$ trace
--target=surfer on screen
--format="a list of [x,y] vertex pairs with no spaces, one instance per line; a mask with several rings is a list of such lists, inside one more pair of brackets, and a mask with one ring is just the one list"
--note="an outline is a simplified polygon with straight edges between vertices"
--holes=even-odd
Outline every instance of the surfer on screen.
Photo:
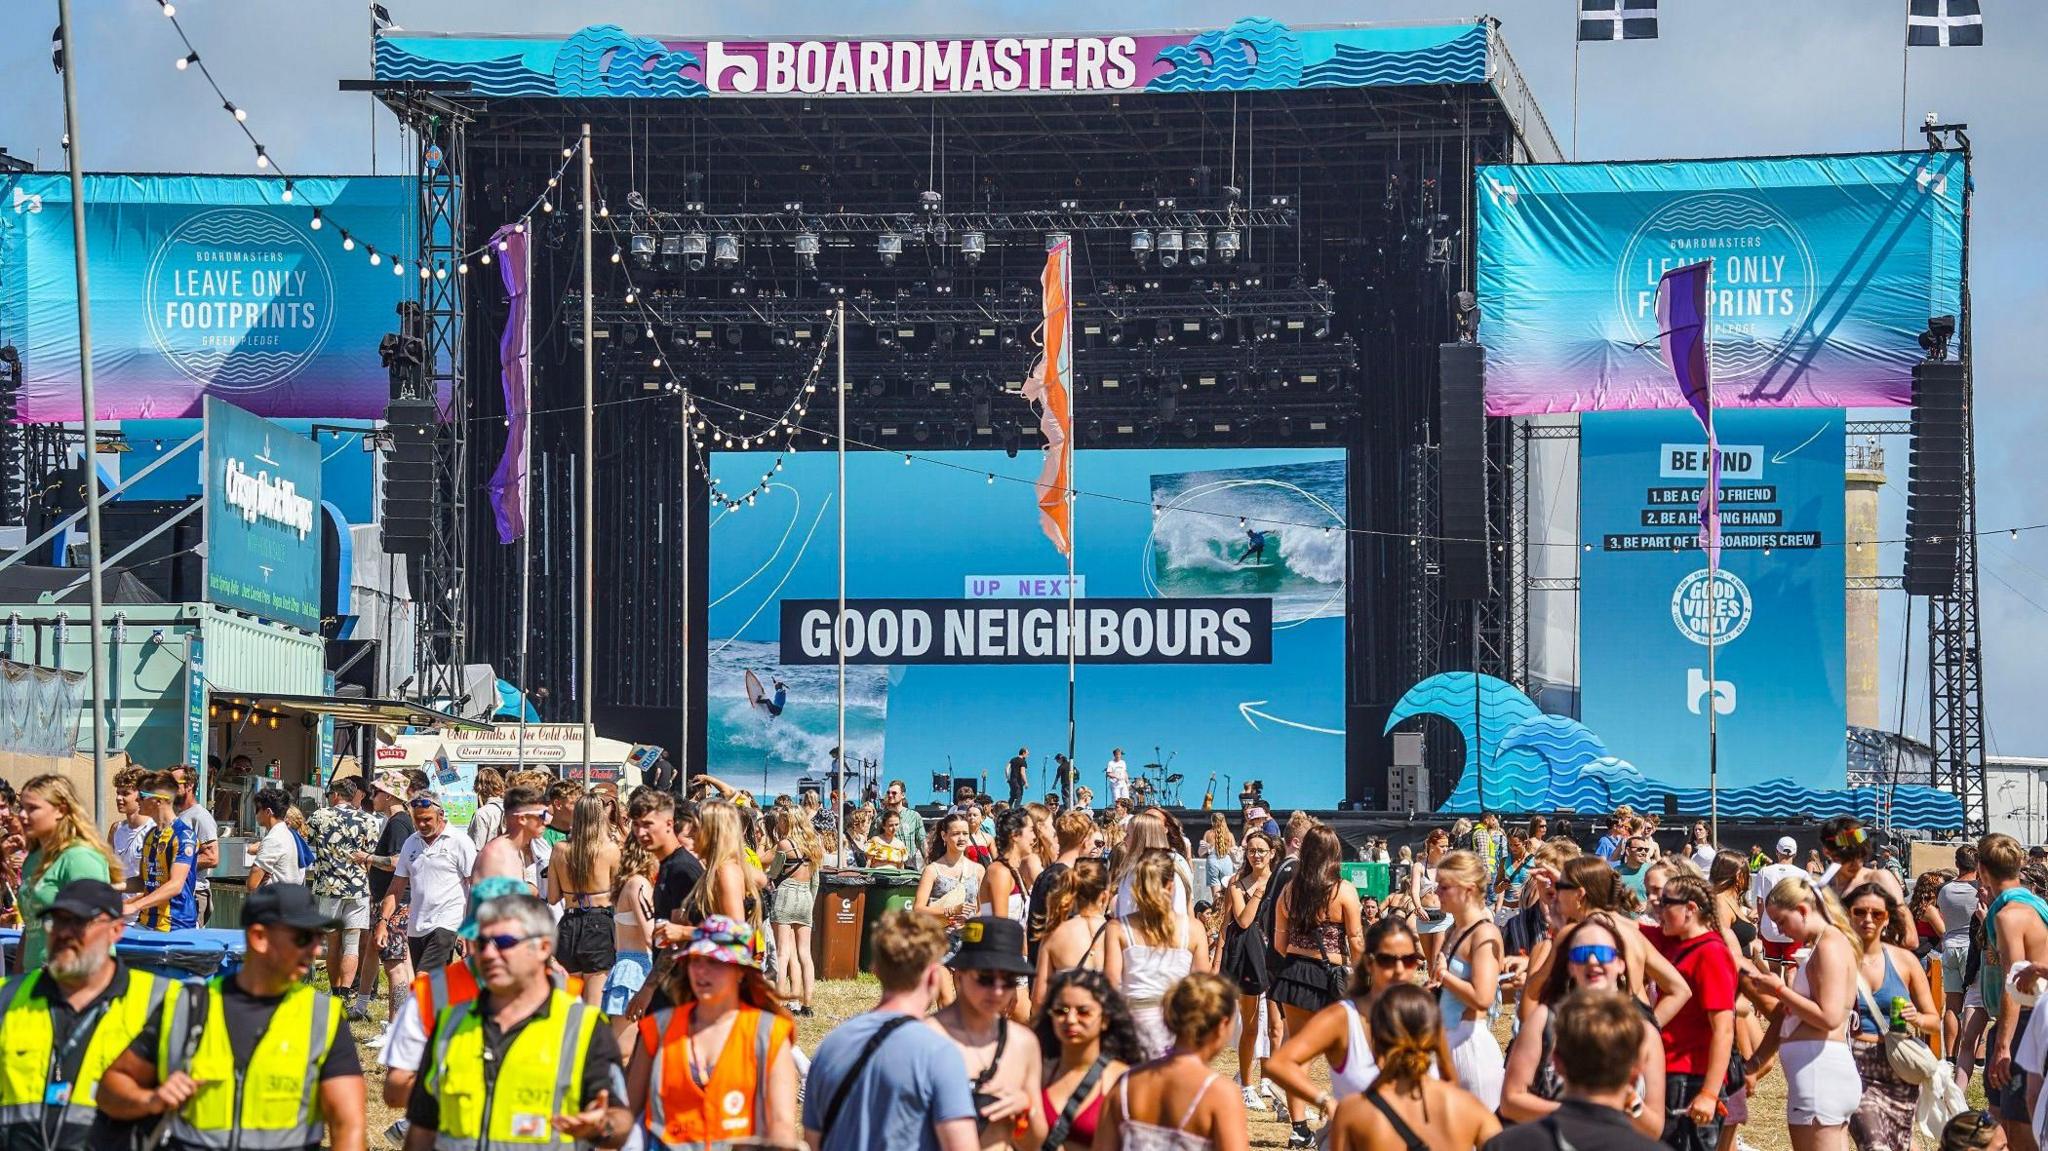
[[773,680],[774,690],[772,698],[762,690],[760,681],[753,671],[749,670],[744,673],[746,693],[750,704],[765,711],[771,719],[777,717],[785,710],[788,691],[786,683],[778,679]]
[[1263,564],[1266,544],[1266,533],[1256,528],[1247,527],[1248,546],[1244,554],[1236,561],[1239,566],[1256,561]]

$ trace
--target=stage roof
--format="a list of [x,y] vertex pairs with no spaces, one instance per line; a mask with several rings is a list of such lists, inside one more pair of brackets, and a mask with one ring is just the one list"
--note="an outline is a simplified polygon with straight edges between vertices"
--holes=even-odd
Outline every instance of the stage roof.
[[939,96],[1106,96],[1482,86],[1488,88],[1515,124],[1527,160],[1558,160],[1558,148],[1491,17],[1431,23],[1321,26],[1296,29],[1266,18],[1242,18],[1224,29],[960,38],[895,36],[868,38],[705,39],[635,36],[614,25],[589,26],[568,36],[471,35],[405,32],[383,33],[374,45],[377,81],[468,86],[449,95],[518,100],[661,100]]

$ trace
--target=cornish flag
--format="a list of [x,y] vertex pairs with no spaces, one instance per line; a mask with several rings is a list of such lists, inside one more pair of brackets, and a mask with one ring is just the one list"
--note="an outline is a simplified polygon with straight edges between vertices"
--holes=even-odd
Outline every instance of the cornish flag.
[[1580,0],[1578,41],[1607,41],[1631,39],[1653,39],[1658,37],[1658,0]]
[[1955,46],[1983,46],[1983,33],[1980,0],[1910,0],[1908,27],[1908,46],[1950,47]]

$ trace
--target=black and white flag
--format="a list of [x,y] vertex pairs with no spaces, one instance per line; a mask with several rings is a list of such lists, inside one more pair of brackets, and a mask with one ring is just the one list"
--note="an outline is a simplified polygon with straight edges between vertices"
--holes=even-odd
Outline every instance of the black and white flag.
[[1983,27],[1979,0],[1910,0],[1909,8],[1907,45],[1929,47],[1983,46]]
[[1582,41],[1602,41],[1658,38],[1658,0],[1581,0],[1577,40]]
[[388,9],[384,4],[373,2],[369,4],[374,33],[402,31],[393,19]]

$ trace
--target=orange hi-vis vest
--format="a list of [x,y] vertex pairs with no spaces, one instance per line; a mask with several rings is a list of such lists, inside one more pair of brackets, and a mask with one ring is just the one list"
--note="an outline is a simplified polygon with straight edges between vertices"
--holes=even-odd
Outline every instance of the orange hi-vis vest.
[[780,1051],[793,1041],[794,1023],[789,1018],[746,1005],[739,1006],[727,1039],[714,1064],[709,1081],[700,1087],[692,1077],[689,1042],[693,1003],[657,1012],[639,1021],[641,1048],[653,1052],[646,1108],[647,1129],[661,1146],[671,1148],[693,1147],[759,1135],[767,1113],[766,1094],[770,1067]]
[[[424,1033],[431,1036],[441,1013],[453,1006],[475,1000],[479,993],[479,985],[472,967],[466,960],[457,960],[442,968],[416,975],[410,987],[417,1004]],[[584,983],[582,977],[571,975],[566,982],[556,981],[572,998],[580,998]]]

